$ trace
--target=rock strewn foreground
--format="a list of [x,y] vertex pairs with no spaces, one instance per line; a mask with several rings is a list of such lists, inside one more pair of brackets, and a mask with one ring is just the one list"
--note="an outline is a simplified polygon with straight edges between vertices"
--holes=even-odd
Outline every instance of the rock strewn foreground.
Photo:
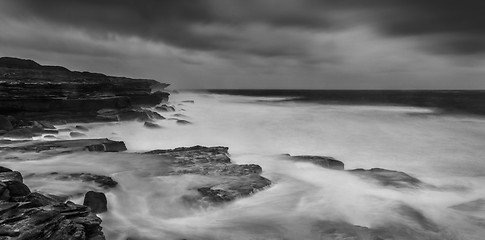
[[39,193],[33,192],[23,183],[22,174],[0,166],[2,172],[0,172],[0,240],[21,239],[37,239],[66,240],[100,240],[105,239],[100,227],[101,219],[94,214],[89,207],[69,202],[62,201],[60,197],[52,196],[47,196]]

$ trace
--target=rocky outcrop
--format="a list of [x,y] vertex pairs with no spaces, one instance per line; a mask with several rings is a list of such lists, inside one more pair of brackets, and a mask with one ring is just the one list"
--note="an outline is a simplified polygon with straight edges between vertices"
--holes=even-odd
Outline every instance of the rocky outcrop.
[[127,150],[124,142],[120,141],[113,141],[105,138],[103,139],[89,139],[67,140],[43,141],[30,141],[13,143],[6,146],[0,146],[0,150],[9,151],[34,152],[43,152],[62,153],[80,151],[110,152],[119,152]]
[[337,170],[344,170],[344,163],[331,157],[323,156],[314,156],[308,155],[292,156],[288,154],[286,155],[289,159],[298,162],[306,162],[314,164],[325,168]]
[[197,190],[198,196],[193,199],[189,195],[185,200],[201,200],[206,202],[217,203],[225,202],[233,200],[239,197],[247,196],[270,185],[271,181],[261,176],[262,170],[260,166],[253,164],[234,164],[229,157],[227,147],[211,147],[195,146],[193,147],[187,147],[164,150],[156,150],[145,153],[159,156],[167,162],[169,167],[167,174],[172,175],[193,174],[202,175],[211,179],[210,183],[198,185]]
[[367,170],[363,169],[359,169],[349,170],[349,172],[363,178],[368,180],[375,181],[380,184],[384,186],[389,186],[399,188],[415,188],[419,187],[424,184],[422,181],[403,172],[378,168],[374,168]]
[[3,167],[0,179],[0,239],[40,239],[63,240],[100,240],[105,239],[101,229],[101,219],[95,215],[90,208],[70,202],[64,202],[58,198],[48,196],[35,192],[32,193],[28,187],[23,183],[22,174]]
[[[103,109],[124,109],[136,106],[154,106],[168,99],[169,93],[153,90],[162,90],[169,85],[154,80],[144,79],[133,79],[122,77],[115,77],[97,73],[71,71],[65,68],[56,66],[43,66],[31,60],[27,60],[7,57],[1,57],[0,62],[0,107],[0,112],[11,115],[19,119],[33,120],[63,118],[67,120],[78,121],[86,118],[95,120],[97,111]],[[0,117],[0,126],[4,126],[2,122]]]

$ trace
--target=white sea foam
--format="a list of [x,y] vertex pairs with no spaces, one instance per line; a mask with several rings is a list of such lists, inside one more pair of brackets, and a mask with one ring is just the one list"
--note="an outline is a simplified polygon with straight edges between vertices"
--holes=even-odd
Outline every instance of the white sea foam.
[[[164,168],[153,159],[135,154],[99,154],[94,158],[88,153],[50,158],[42,161],[10,162],[8,166],[28,174],[53,171],[86,172],[110,175],[121,184],[118,188],[108,193],[110,211],[103,215],[103,225],[109,239],[125,239],[130,236],[151,239],[319,239],[311,230],[313,223],[320,221],[342,221],[361,226],[374,227],[391,222],[398,222],[415,228],[417,223],[397,212],[400,206],[407,205],[418,211],[449,233],[449,239],[482,239],[484,235],[485,209],[470,213],[453,210],[450,206],[485,197],[485,165],[484,157],[485,122],[479,119],[439,116],[413,116],[408,113],[430,113],[429,109],[405,107],[323,105],[308,103],[259,101],[263,98],[221,95],[184,93],[171,95],[171,101],[192,125],[178,125],[172,120],[160,120],[161,129],[146,129],[141,122],[125,122],[114,124],[84,124],[90,128],[87,137],[104,137],[125,141],[130,153],[195,145],[228,146],[234,162],[260,164],[263,168],[263,175],[273,181],[273,187],[226,205],[200,209],[185,205],[179,200],[195,182],[204,180],[199,176],[153,177]],[[295,163],[276,156],[285,153],[296,155],[320,155],[331,156],[344,162],[347,169],[377,167],[403,171],[433,186],[416,190],[388,188],[359,178],[346,172],[327,170],[308,163]],[[27,182],[36,189],[67,194],[74,188],[88,190],[89,186],[45,179],[26,178]],[[195,100],[194,104],[180,102],[183,100]],[[160,113],[168,118],[175,113]]]

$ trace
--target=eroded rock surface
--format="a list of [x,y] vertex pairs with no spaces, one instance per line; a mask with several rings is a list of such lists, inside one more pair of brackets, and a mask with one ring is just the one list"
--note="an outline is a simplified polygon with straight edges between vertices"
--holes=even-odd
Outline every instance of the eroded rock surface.
[[209,202],[214,202],[219,203],[233,200],[239,197],[247,196],[270,185],[271,181],[261,176],[262,170],[259,165],[251,164],[234,164],[229,157],[227,147],[211,147],[196,146],[192,147],[185,147],[166,150],[153,150],[144,154],[154,154],[159,156],[168,161],[170,169],[167,175],[172,175],[193,174],[205,176],[211,179],[205,183],[201,183],[196,189],[199,195],[199,199]]
[[349,170],[349,172],[365,179],[376,181],[380,184],[386,186],[390,186],[398,188],[415,188],[420,187],[423,183],[422,181],[403,172],[378,168],[373,168],[368,170],[363,169],[359,169]]
[[32,193],[28,187],[24,184],[22,176],[19,172],[6,170],[1,177],[0,184],[0,191],[2,191],[0,201],[0,240],[21,239],[39,239],[62,240],[85,240],[83,239],[98,240],[105,239],[101,229],[101,219],[94,214],[90,208],[70,202],[63,202],[60,198],[48,196],[35,192]]
[[344,163],[331,157],[323,156],[316,156],[306,155],[292,156],[288,154],[289,155],[285,155],[291,160],[299,162],[305,162],[312,163],[319,166],[330,169],[339,170],[343,170],[344,168]]

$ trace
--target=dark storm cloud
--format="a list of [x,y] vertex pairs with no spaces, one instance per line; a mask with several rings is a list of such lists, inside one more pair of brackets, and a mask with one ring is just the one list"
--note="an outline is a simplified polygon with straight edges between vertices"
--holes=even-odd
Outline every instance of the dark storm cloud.
[[[259,45],[259,35],[271,35],[271,31],[267,32],[248,32],[247,27],[253,25],[264,25],[270,28],[300,31],[304,34],[314,32],[336,31],[355,26],[368,26],[387,37],[409,37],[421,43],[424,49],[434,53],[456,55],[472,55],[485,53],[485,1],[479,0],[292,0],[148,0],[141,1],[123,0],[15,0],[16,11],[9,13],[20,19],[32,18],[83,29],[99,37],[107,37],[111,33],[129,36],[136,36],[144,39],[163,42],[180,48],[207,51],[219,51],[251,54],[263,57],[278,57],[303,58],[309,54],[309,49],[300,45],[305,45],[306,41],[289,41],[285,38],[273,38],[274,44]],[[208,25],[211,31],[205,31]]]

